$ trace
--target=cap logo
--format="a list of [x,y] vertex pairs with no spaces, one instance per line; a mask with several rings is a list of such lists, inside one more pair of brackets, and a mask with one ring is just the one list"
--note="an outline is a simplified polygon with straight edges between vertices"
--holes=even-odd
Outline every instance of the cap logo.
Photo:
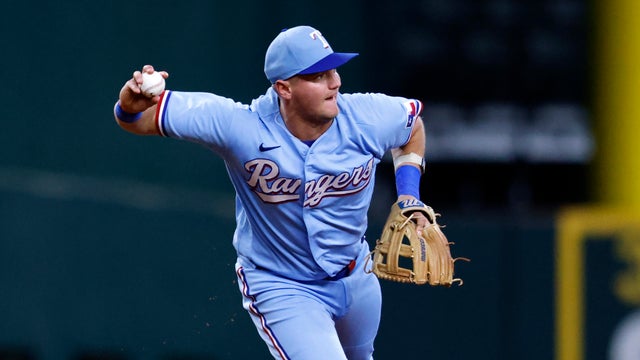
[[314,40],[320,39],[323,45],[323,48],[329,48],[330,45],[322,35],[320,31],[316,30],[309,34],[310,37]]

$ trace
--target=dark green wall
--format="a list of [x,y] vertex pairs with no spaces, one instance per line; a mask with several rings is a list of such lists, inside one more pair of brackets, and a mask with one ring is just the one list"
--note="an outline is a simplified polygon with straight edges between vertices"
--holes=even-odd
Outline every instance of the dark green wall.
[[[366,1],[163,1],[53,2],[8,0],[0,13],[0,100],[0,155],[0,354],[23,351],[38,359],[82,358],[82,354],[105,353],[117,358],[144,359],[206,358],[225,359],[267,358],[266,351],[242,307],[233,269],[234,253],[231,245],[233,200],[222,162],[203,148],[166,139],[137,137],[119,130],[110,114],[120,88],[134,70],[148,63],[170,72],[169,89],[212,91],[246,103],[269,86],[262,72],[263,55],[269,42],[281,28],[306,23],[321,29],[336,51],[359,51],[362,56],[341,70],[345,91],[367,91],[360,86],[375,75],[376,41],[367,37],[367,28],[393,26],[368,18]],[[462,288],[440,289],[383,283],[384,306],[376,359],[468,358],[481,359],[549,359],[552,349],[552,254],[553,232],[550,213],[538,221],[512,216],[479,217],[451,213],[444,218],[449,236],[457,241],[455,253],[474,259],[470,264],[461,264],[459,274],[467,281]],[[389,194],[380,189],[374,203],[369,237],[372,242],[388,209]]]

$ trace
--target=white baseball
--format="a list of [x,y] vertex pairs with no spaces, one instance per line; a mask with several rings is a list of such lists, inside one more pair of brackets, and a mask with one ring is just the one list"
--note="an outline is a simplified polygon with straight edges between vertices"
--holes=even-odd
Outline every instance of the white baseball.
[[147,97],[151,97],[159,95],[164,91],[165,87],[165,80],[159,72],[154,72],[150,74],[145,71],[142,75],[143,82],[140,87],[142,93]]

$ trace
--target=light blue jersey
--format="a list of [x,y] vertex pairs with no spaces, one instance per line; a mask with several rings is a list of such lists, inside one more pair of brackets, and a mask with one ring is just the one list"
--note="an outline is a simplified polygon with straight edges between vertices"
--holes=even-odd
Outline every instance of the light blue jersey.
[[241,264],[248,264],[294,280],[316,280],[335,275],[359,255],[367,225],[367,213],[374,189],[375,169],[387,150],[404,145],[408,140],[421,106],[420,101],[380,94],[340,94],[338,98],[339,114],[328,130],[309,146],[295,137],[288,131],[280,114],[277,95],[271,87],[266,93],[247,105],[209,93],[166,91],[159,104],[155,120],[163,136],[193,141],[210,148],[224,159],[228,173],[236,191],[236,214],[237,226],[233,241]]

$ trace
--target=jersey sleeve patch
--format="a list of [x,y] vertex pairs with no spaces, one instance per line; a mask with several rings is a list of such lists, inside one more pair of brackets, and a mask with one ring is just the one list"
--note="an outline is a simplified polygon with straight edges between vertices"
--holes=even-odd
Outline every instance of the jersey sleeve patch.
[[422,110],[422,103],[418,100],[409,100],[404,103],[405,108],[407,111],[407,117],[405,127],[410,129],[413,125],[417,116],[419,116]]

